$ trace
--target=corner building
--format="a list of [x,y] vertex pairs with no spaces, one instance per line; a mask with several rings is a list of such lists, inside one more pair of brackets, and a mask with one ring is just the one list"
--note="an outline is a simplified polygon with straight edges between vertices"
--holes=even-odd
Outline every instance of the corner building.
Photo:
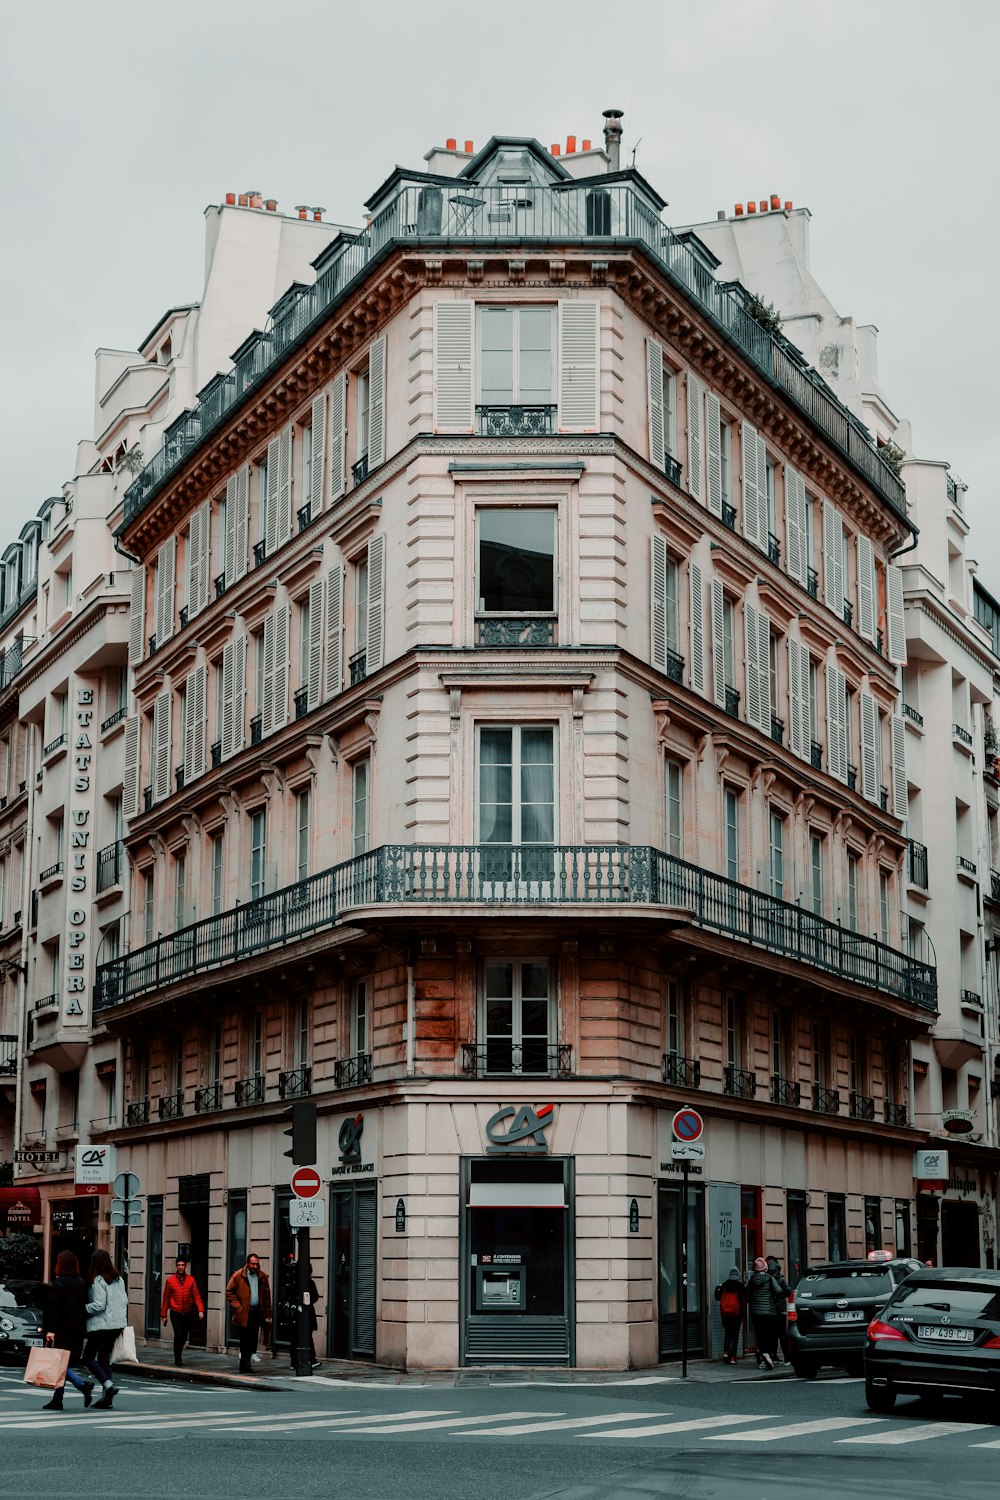
[[327,1225],[311,1241],[328,1354],[419,1367],[509,1363],[647,1367],[679,1350],[680,1179],[670,1156],[671,1117],[685,1103],[703,1112],[708,1156],[689,1194],[691,1351],[716,1347],[710,1286],[735,1261],[772,1249],[790,1263],[910,1240],[913,1200],[907,1049],[935,1017],[935,971],[903,951],[898,930],[906,786],[896,696],[904,633],[895,552],[911,537],[900,485],[862,429],[796,352],[754,319],[739,286],[720,287],[710,251],[662,222],[663,202],[637,172],[618,169],[613,118],[607,148],[557,157],[529,139],[494,139],[481,152],[432,151],[425,172],[396,170],[370,201],[367,229],[337,236],[198,401],[126,493],[116,537],[138,563],[131,611],[136,710],[126,724],[124,789],[133,898],[129,950],[97,970],[93,1020],[122,1039],[127,1106],[118,1155],[149,1191],[145,1231],[132,1237],[132,1293],[158,1337],[157,1274],[182,1241],[208,1271],[211,1343],[222,1343],[224,1277],[252,1246],[276,1281],[278,1348],[288,1341],[291,1252],[283,1111],[292,1097],[316,1097]]

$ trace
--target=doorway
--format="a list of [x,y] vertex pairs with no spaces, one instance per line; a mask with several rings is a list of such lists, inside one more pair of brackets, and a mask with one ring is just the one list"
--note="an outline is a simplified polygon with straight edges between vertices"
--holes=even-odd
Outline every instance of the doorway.
[[658,1194],[658,1258],[659,1354],[661,1359],[675,1359],[682,1354],[681,1323],[682,1249],[685,1232],[687,1241],[687,1346],[690,1355],[704,1355],[706,1351],[705,1255],[705,1190],[703,1184],[689,1184],[686,1231],[682,1222],[682,1188],[679,1183],[659,1183]]
[[163,1199],[161,1195],[150,1195],[147,1199],[146,1276],[145,1319],[145,1333],[147,1338],[159,1338],[161,1327],[160,1314],[162,1291],[163,1249],[163,1222],[164,1218]]
[[976,1203],[968,1201],[945,1201],[941,1202],[941,1255],[943,1265],[977,1268],[981,1267],[979,1212]]
[[[178,1205],[180,1220],[178,1231],[178,1244],[174,1250],[175,1256],[181,1253],[181,1243],[189,1246],[190,1271],[204,1300],[207,1296],[209,1256],[209,1214],[210,1178],[207,1173],[180,1177],[178,1183]],[[194,1347],[205,1347],[207,1338],[207,1320],[195,1320],[190,1327],[189,1344]]]
[[333,1358],[374,1360],[376,1351],[376,1303],[377,1245],[376,1188],[371,1185],[361,1186],[336,1186],[331,1189],[329,1293],[328,1306],[328,1352]]
[[296,1235],[290,1224],[290,1203],[293,1196],[290,1188],[283,1187],[275,1189],[272,1292],[273,1310],[273,1348],[287,1350],[292,1346],[297,1303]]

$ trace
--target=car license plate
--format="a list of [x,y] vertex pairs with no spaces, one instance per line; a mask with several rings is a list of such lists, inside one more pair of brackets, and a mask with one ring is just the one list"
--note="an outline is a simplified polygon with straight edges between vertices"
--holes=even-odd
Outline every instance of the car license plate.
[[44,1343],[43,1339],[39,1337],[26,1337],[23,1342],[30,1347],[43,1347]]
[[849,1323],[866,1321],[866,1314],[860,1310],[844,1310],[826,1312],[824,1322],[830,1322]]
[[918,1325],[918,1336],[922,1339],[965,1343],[972,1342],[974,1335],[974,1330],[965,1328],[957,1328],[934,1325]]

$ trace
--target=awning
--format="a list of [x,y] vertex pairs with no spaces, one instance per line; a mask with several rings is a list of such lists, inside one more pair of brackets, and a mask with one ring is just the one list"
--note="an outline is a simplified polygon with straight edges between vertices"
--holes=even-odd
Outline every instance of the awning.
[[469,1207],[474,1208],[502,1208],[513,1207],[566,1208],[564,1184],[539,1182],[472,1182],[470,1186]]
[[31,1232],[36,1225],[40,1225],[42,1221],[41,1200],[38,1187],[30,1187],[2,1186],[0,1190],[0,1229],[5,1229],[10,1232],[19,1231]]

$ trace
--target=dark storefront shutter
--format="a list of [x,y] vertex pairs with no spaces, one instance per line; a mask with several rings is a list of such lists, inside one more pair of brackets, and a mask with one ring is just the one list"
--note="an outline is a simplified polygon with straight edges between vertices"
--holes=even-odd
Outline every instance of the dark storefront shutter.
[[376,1277],[377,1257],[376,1193],[372,1190],[357,1192],[355,1200],[355,1231],[356,1235],[355,1254],[356,1275],[355,1288],[355,1317],[354,1356],[375,1358],[375,1342]]

